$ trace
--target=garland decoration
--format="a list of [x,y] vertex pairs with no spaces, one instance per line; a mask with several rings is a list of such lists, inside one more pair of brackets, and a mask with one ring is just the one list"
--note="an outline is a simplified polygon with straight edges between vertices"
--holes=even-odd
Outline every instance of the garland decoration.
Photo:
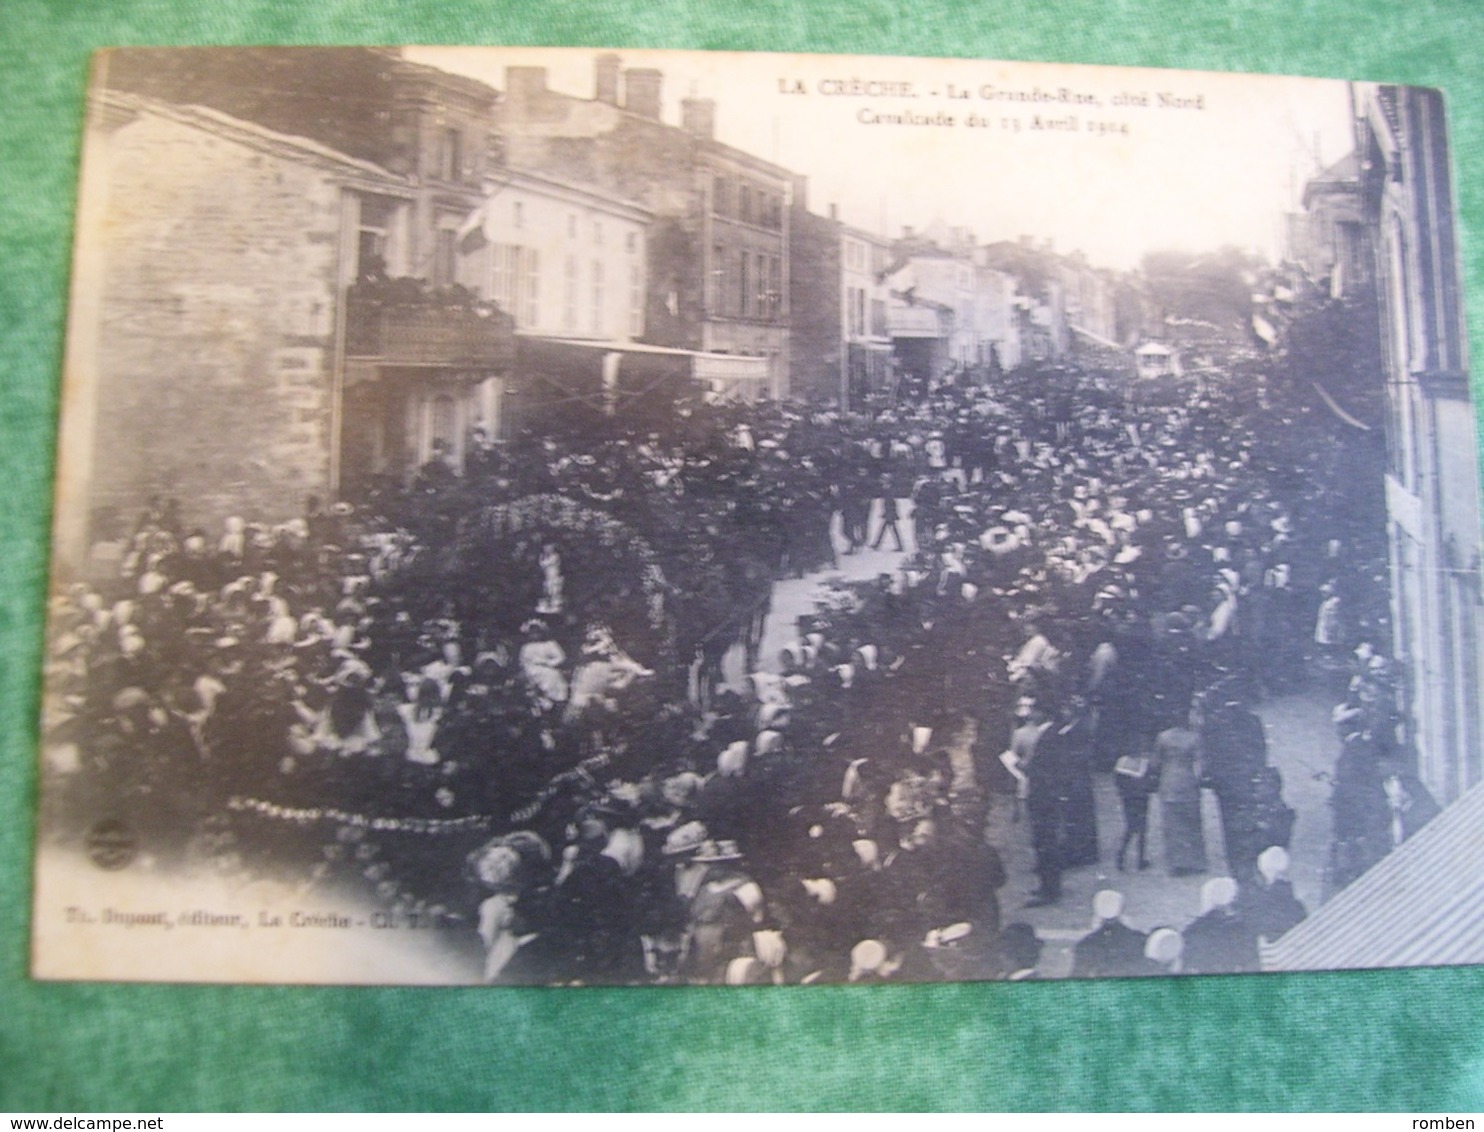
[[227,803],[227,808],[233,812],[246,813],[302,825],[324,822],[376,831],[444,835],[484,829],[490,826],[494,819],[486,815],[469,815],[455,818],[433,819],[406,817],[374,817],[330,807],[290,807],[253,797],[232,796]]
[[[650,665],[674,661],[677,637],[671,611],[671,589],[658,554],[642,536],[614,516],[565,496],[539,493],[510,502],[487,506],[459,522],[448,572],[452,581],[483,590],[490,602],[534,588],[537,572],[525,570],[520,578],[510,578],[509,564],[535,560],[543,544],[550,542],[558,549],[568,581],[569,605],[578,618],[625,620],[625,625],[614,624],[621,645]],[[631,640],[641,610],[647,640]],[[520,616],[529,616],[535,602],[521,602]],[[633,602],[633,614],[621,618],[627,601]]]

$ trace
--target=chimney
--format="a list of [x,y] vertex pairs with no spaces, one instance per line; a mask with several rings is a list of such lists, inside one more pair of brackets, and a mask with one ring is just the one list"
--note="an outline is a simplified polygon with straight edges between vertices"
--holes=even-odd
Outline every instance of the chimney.
[[662,74],[658,69],[646,68],[632,68],[624,72],[625,90],[625,109],[639,116],[659,121],[661,117],[661,96]]
[[517,120],[523,120],[529,116],[531,102],[546,91],[547,72],[545,67],[525,66],[509,66],[506,70],[506,101],[507,113]]
[[708,140],[714,138],[716,104],[713,99],[687,97],[681,102],[682,126],[685,131],[697,139]]
[[831,202],[828,206],[828,213],[829,219],[833,222],[838,222],[839,218],[839,208],[837,203]]
[[909,225],[904,225],[902,239],[905,240],[909,240],[913,239],[914,231],[913,227]]
[[808,179],[806,175],[796,174],[792,176],[793,189],[791,199],[791,207],[801,212],[807,212],[808,190]]
[[620,58],[616,54],[607,53],[597,56],[595,63],[595,100],[616,107],[619,103]]

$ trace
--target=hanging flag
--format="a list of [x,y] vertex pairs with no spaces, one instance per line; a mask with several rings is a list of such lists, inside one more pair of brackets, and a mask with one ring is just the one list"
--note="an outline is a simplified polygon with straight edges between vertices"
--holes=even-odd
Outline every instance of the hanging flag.
[[486,246],[488,242],[484,229],[487,212],[488,201],[483,201],[468,215],[457,230],[457,244],[461,254],[470,255]]

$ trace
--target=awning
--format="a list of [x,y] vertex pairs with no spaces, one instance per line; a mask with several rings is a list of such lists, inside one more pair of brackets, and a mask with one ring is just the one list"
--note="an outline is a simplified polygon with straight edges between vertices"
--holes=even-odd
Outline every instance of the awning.
[[690,351],[632,343],[601,340],[564,339],[517,334],[517,375],[545,382],[556,395],[547,402],[583,404],[604,414],[625,411],[648,397],[659,396],[674,400],[676,383],[691,381],[693,357]]
[[694,375],[697,381],[704,386],[713,400],[736,400],[752,402],[772,395],[772,375],[768,357],[699,353],[694,356]]
[[1312,915],[1262,951],[1263,970],[1319,970],[1484,963],[1484,783],[1473,788]]
[[924,306],[892,306],[887,307],[887,331],[891,338],[936,338],[945,336],[948,332],[943,325],[937,310]]
[[1070,322],[1068,328],[1072,333],[1086,338],[1095,344],[1119,351],[1123,348],[1119,343],[1098,334],[1091,330]]
[[564,391],[568,400],[579,402],[608,413],[621,411],[647,398],[675,396],[677,382],[697,382],[712,398],[754,400],[771,395],[772,368],[768,357],[711,353],[637,343],[517,335],[519,370],[525,376],[540,378]]

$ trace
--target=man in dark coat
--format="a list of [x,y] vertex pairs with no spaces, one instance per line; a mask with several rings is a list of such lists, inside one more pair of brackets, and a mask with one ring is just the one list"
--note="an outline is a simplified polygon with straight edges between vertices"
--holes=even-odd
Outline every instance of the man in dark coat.
[[1257,843],[1257,793],[1259,777],[1267,763],[1266,741],[1262,722],[1234,693],[1226,696],[1224,702],[1206,714],[1201,729],[1202,751],[1202,784],[1211,788],[1217,797],[1223,834],[1223,844],[1229,872],[1240,883],[1248,883],[1254,876],[1257,856],[1265,846]]
[[1042,732],[1035,746],[1034,756],[1024,768],[1028,779],[1026,801],[1039,886],[1026,906],[1033,907],[1055,904],[1061,896],[1063,870],[1067,867],[1071,809],[1069,800],[1077,791],[1075,784],[1078,773],[1085,768],[1085,757],[1081,748],[1085,739],[1076,714],[1069,708],[1063,708],[1057,720]]
[[872,544],[872,549],[880,549],[888,530],[892,534],[895,550],[899,552],[903,550],[903,540],[898,526],[899,514],[898,503],[888,477],[882,476],[880,495],[882,503],[882,517],[881,526],[875,539]]

